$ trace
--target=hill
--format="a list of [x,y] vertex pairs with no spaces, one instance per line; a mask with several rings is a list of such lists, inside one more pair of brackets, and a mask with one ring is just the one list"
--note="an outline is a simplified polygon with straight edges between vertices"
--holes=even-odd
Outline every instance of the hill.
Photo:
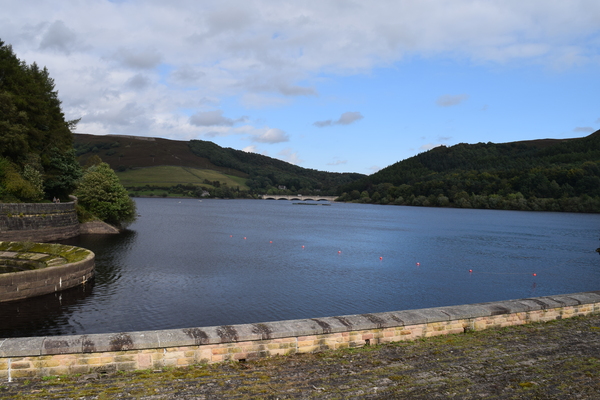
[[[353,173],[332,173],[303,168],[270,157],[221,147],[209,141],[193,140],[188,142],[157,138],[117,135],[100,136],[85,134],[75,134],[74,144],[76,152],[81,164],[85,165],[91,157],[97,156],[117,171],[118,176],[131,193],[145,195],[170,194],[198,196],[205,191],[216,197],[247,197],[259,194],[293,194],[298,193],[309,194],[338,195],[340,186],[365,176]],[[165,166],[173,167],[166,172]]]
[[600,130],[586,137],[562,140],[556,139],[535,140],[497,144],[492,143],[460,144],[450,147],[441,146],[394,164],[374,174],[344,186],[341,199],[349,201],[384,204],[467,207],[480,208],[588,212],[600,212]]

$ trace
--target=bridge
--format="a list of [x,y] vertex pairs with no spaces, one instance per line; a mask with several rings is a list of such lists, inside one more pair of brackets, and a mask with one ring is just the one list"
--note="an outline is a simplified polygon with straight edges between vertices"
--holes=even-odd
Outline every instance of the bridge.
[[269,200],[290,200],[295,201],[293,200],[300,201],[329,201],[333,202],[338,197],[336,196],[309,195],[304,196],[302,195],[262,195],[262,199]]

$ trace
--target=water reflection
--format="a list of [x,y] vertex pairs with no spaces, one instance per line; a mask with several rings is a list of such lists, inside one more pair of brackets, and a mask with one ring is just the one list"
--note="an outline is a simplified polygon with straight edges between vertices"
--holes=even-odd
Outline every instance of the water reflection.
[[74,333],[76,329],[68,330],[68,321],[73,309],[85,299],[92,294],[95,283],[93,279],[76,287],[46,295],[34,297],[30,299],[0,304],[0,338],[15,337],[35,335],[39,336]]

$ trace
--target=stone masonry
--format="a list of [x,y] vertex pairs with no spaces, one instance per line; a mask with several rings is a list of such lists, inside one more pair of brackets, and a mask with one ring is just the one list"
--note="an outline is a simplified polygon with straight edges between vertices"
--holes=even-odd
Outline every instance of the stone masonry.
[[79,224],[74,202],[68,202],[66,203],[0,203],[0,241],[18,241],[45,242],[73,237],[79,235]]
[[120,370],[132,370],[220,362],[228,360],[246,360],[279,355],[312,352],[416,339],[426,337],[552,320],[596,313],[600,313],[600,291],[466,305],[381,313],[213,327],[122,333],[69,336],[0,339],[0,380],[16,378]]

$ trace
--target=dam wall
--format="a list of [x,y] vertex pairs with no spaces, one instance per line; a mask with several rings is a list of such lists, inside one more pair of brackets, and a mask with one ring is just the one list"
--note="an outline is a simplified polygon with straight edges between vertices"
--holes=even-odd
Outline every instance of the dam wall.
[[339,349],[410,340],[448,334],[458,334],[486,329],[526,324],[600,313],[600,291],[465,305],[381,313],[233,325],[136,332],[47,337],[33,337],[0,339],[0,380],[55,375],[187,366],[195,364],[250,360],[279,355],[316,352],[332,349]]
[[74,237],[79,235],[80,229],[74,202],[68,202],[64,203],[0,203],[0,241],[46,242]]

